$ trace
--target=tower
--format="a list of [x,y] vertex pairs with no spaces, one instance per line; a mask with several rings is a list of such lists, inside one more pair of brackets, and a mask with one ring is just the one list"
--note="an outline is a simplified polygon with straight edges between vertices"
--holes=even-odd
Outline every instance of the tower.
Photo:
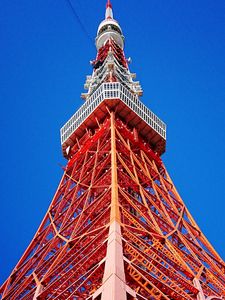
[[194,221],[176,190],[162,162],[161,157],[165,150],[166,134],[166,125],[138,100],[142,93],[140,84],[134,81],[135,75],[130,73],[124,53],[124,38],[119,24],[113,19],[112,6],[108,0],[105,19],[99,26],[96,40],[97,56],[93,63],[93,73],[86,82],[87,93],[82,95],[85,102],[60,131],[64,156],[69,160],[56,193],[43,221],[30,245],[10,276],[1,288],[2,299],[161,299],[221,299],[225,295],[224,280],[224,263],[206,239]]

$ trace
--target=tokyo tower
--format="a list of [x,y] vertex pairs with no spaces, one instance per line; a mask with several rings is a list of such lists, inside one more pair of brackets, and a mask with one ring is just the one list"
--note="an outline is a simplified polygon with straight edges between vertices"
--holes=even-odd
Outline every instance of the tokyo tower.
[[225,299],[225,264],[201,231],[179,195],[161,159],[166,147],[166,125],[140,101],[142,90],[139,82],[135,80],[136,75],[129,71],[129,62],[124,55],[124,37],[120,26],[113,16],[112,4],[107,0],[105,19],[99,25],[96,39],[97,57],[92,61],[93,71],[92,76],[87,76],[85,87],[88,91],[81,97],[86,101],[61,129],[61,141],[64,156],[68,161],[56,192],[45,216],[33,239],[11,274],[0,289],[0,300],[45,300],[49,299],[62,300],[66,299],[113,300],[214,300]]

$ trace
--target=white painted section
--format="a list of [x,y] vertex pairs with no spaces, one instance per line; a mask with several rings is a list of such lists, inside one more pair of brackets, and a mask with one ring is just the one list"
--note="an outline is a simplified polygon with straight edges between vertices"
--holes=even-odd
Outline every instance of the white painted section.
[[110,18],[113,19],[113,12],[111,7],[109,5],[106,10],[105,16],[105,20],[106,19]]
[[123,36],[118,33],[110,29],[105,32],[101,34],[100,35],[96,40],[96,46],[98,50],[111,38],[123,49],[124,47],[124,41]]
[[113,20],[107,19],[106,19],[102,21],[99,26],[97,32],[97,36],[99,33],[99,32],[103,26],[108,25],[113,25],[119,28],[122,33],[122,30],[119,24],[116,20],[112,19]]
[[135,95],[128,90],[123,84],[117,82],[115,83],[102,83],[99,87],[90,97],[79,109],[67,122],[60,130],[61,134],[61,144],[63,145],[77,129],[94,111],[105,99],[111,99],[112,101],[115,99],[120,99],[141,118],[158,134],[166,140],[166,124],[161,120],[140,101],[137,95]]
[[[123,37],[121,28],[116,20],[109,18],[104,20],[100,23],[100,24],[98,28],[96,40],[96,47],[98,51],[106,42],[107,42],[109,38],[113,38],[116,43],[123,49],[124,47],[124,35]],[[103,30],[105,31],[101,32],[103,28],[105,29]],[[115,29],[116,27],[118,30],[117,32]]]
[[198,279],[196,278],[194,278],[193,282],[195,287],[199,290],[199,294],[197,296],[197,300],[206,300],[206,299],[203,292],[201,285]]
[[126,288],[125,277],[124,266],[123,255],[122,242],[120,224],[115,220],[110,226],[107,251],[106,259],[104,277],[103,275],[102,296],[102,300],[126,300]]
[[38,295],[40,294],[43,288],[41,284],[40,283],[37,287],[36,291],[34,295],[33,300],[37,300]]

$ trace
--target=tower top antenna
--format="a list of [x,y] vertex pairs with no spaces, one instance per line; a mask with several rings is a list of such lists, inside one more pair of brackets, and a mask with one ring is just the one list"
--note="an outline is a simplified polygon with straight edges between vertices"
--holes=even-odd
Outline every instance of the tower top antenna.
[[118,22],[114,19],[112,5],[110,0],[107,0],[106,5],[105,18],[100,24],[98,28],[96,40],[96,46],[98,51],[111,37],[114,41],[115,41],[117,45],[121,47],[123,50],[124,46],[124,37],[122,33],[122,30]]
[[107,0],[106,8],[110,7],[111,9],[112,7],[112,5],[110,0]]
[[109,0],[107,0],[106,9],[105,19],[113,19],[113,14],[111,1]]

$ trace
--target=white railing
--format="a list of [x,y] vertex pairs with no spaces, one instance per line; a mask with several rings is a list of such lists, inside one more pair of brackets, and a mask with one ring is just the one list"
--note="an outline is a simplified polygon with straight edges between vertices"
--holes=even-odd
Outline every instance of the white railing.
[[120,99],[132,110],[140,117],[161,136],[166,140],[166,124],[163,122],[151,111],[139,100],[138,96],[130,92],[123,84],[118,82],[114,83],[105,83],[101,84],[98,88],[78,110],[60,130],[61,136],[61,143],[63,144],[71,135],[92,113],[96,109],[98,105],[106,99]]

